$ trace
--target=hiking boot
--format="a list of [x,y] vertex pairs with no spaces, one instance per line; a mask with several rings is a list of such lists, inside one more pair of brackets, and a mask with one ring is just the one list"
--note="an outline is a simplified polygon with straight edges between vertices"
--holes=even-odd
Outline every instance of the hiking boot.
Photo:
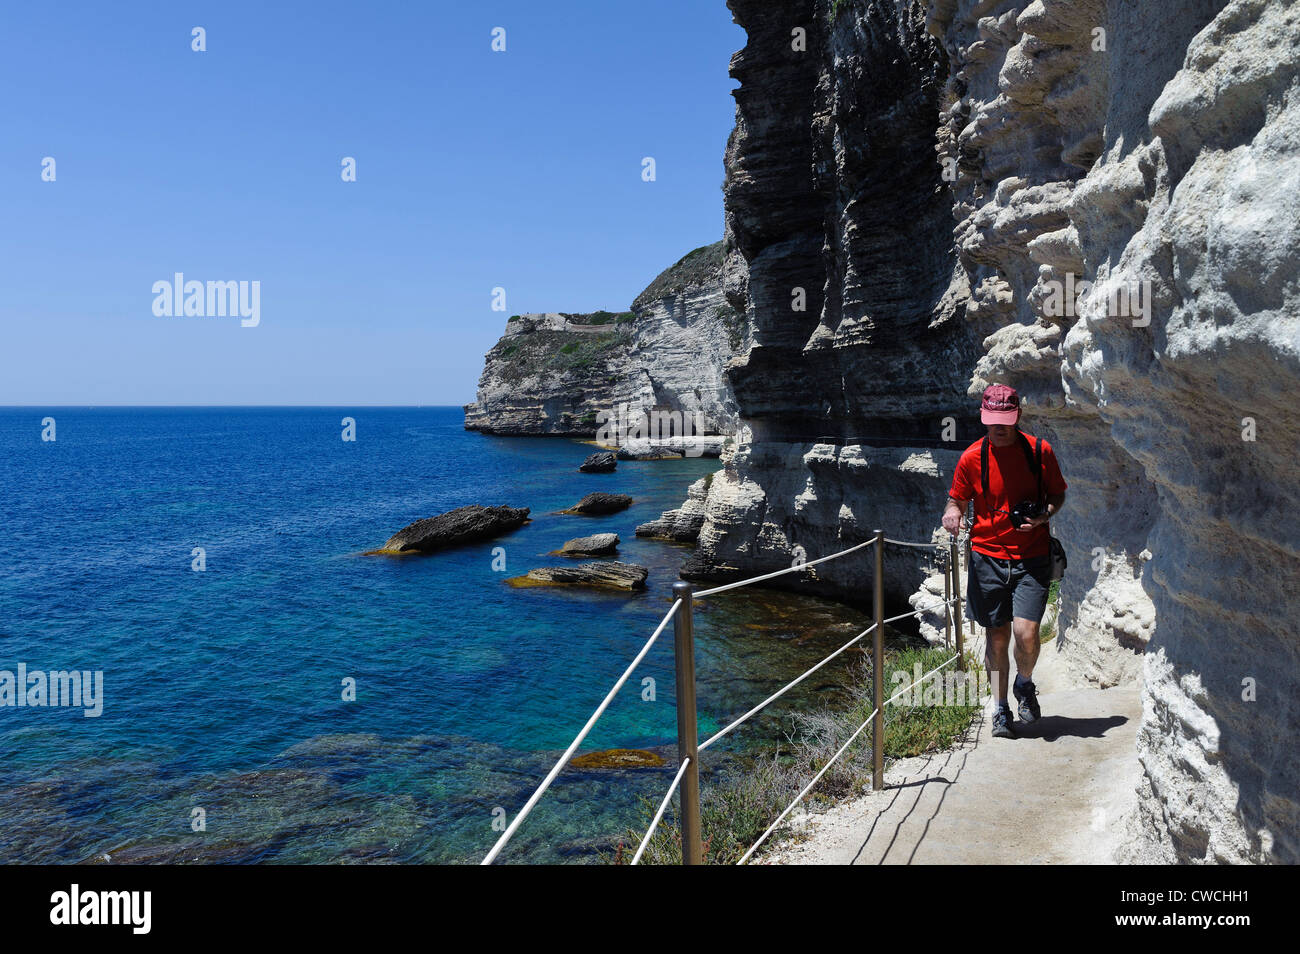
[[1016,734],[1012,727],[1014,719],[1010,709],[997,706],[992,716],[992,736],[1000,738],[1015,738]]
[[1017,678],[1016,683],[1013,687],[1013,693],[1019,702],[1018,711],[1020,719],[1027,723],[1035,721],[1041,717],[1041,711],[1037,696],[1037,690],[1032,680],[1026,680],[1022,682]]

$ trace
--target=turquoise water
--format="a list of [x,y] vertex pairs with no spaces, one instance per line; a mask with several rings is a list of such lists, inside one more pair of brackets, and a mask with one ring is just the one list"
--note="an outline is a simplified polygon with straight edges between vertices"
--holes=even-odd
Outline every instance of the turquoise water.
[[[476,862],[495,840],[494,808],[512,817],[661,618],[686,549],[634,538],[633,527],[680,503],[690,482],[718,467],[716,459],[621,463],[613,476],[576,472],[590,446],[571,440],[490,437],[463,431],[460,409],[9,409],[0,409],[0,483],[4,485],[6,533],[0,536],[0,669],[103,671],[103,714],[93,719],[72,708],[0,707],[0,861],[69,862],[109,855],[115,860]],[[590,736],[582,751],[617,747],[650,748],[670,758],[665,769],[566,771],[501,859],[511,861],[588,861],[639,818],[637,796],[666,788],[676,736],[670,629]],[[717,598],[699,610],[697,628],[701,733],[711,731],[856,632],[862,614],[813,599],[757,592],[750,598]],[[559,560],[545,554],[573,536],[607,530],[621,534],[620,558],[650,567],[649,589],[642,594],[509,587],[504,579]],[[362,556],[411,521],[469,503],[530,506],[532,522],[502,538],[425,557]],[[596,489],[630,493],[636,502],[622,514],[593,518],[553,514]],[[798,706],[837,690],[837,669],[793,694]],[[780,733],[780,713],[757,727],[758,738]],[[341,440],[343,416],[356,418],[356,442]],[[57,440],[40,440],[45,416],[56,418]],[[206,550],[206,571],[191,569],[194,547]],[[656,679],[654,701],[643,701],[641,678]],[[506,572],[493,570],[493,548],[504,547]],[[341,698],[347,678],[356,680],[356,701]],[[205,812],[206,831],[192,830],[195,808]]]

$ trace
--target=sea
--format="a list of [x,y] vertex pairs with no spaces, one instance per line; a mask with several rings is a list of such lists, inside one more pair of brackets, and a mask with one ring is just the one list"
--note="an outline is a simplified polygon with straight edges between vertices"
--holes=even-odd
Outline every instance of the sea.
[[[183,862],[250,863],[475,863],[481,860],[661,620],[688,547],[634,537],[634,528],[683,502],[689,484],[721,467],[715,458],[620,462],[614,474],[582,474],[576,468],[593,447],[575,439],[489,436],[463,430],[460,408],[0,408],[0,486],[4,487],[0,563],[0,856],[4,863]],[[672,631],[669,627],[578,751],[637,748],[661,756],[663,765],[635,768],[567,768],[501,855],[499,863],[601,863],[618,843],[633,844],[675,772],[676,720]],[[700,738],[722,726],[870,624],[863,612],[817,598],[751,588],[701,601],[695,614]],[[620,534],[619,558],[650,569],[644,593],[510,586],[506,579],[567,561],[547,554],[573,537],[606,530]],[[531,522],[505,536],[424,556],[365,555],[412,521],[468,504],[528,506]],[[847,653],[705,756],[703,785],[720,784],[752,751],[767,751],[790,730],[790,712],[841,698],[853,654]],[[82,705],[16,703],[39,673],[84,673]],[[600,518],[557,514],[595,489],[630,494],[630,509]]]

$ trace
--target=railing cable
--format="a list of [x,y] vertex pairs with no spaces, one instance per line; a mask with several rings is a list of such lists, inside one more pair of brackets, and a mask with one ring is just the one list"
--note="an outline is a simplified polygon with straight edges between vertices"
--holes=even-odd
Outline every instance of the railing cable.
[[655,815],[632,860],[631,865],[636,866],[642,857],[649,843],[651,838],[658,826],[672,797],[675,793],[690,763],[690,759],[684,759],[681,764],[677,773],[662,801]]
[[[835,553],[812,561],[807,561],[784,569],[711,588],[695,592],[693,597],[700,598],[765,581],[791,573],[799,572],[809,567],[836,559],[866,547],[873,545],[876,541],[872,539]],[[885,543],[907,547],[927,549],[940,549],[945,544],[934,542],[926,543],[894,540],[886,538]]]
[[697,750],[702,751],[725,736],[808,677],[875,630],[875,623],[851,639],[841,647],[759,704],[700,744]]
[[[687,590],[682,598],[675,600],[648,640],[526,803],[480,864],[489,865],[493,862],[565,766],[635,669],[640,664],[685,600],[709,596],[794,573],[880,543],[923,549],[941,548],[943,544],[902,541],[885,538],[880,530],[873,538],[833,554],[769,573],[693,593]],[[875,623],[820,662],[698,746],[697,753],[725,736],[835,658],[884,624],[934,611],[943,605],[949,621],[953,618],[953,607],[961,601],[955,593],[952,598]],[[741,859],[742,865],[799,803],[878,713],[876,709]],[[683,758],[676,775],[657,811],[632,861],[633,866],[640,861],[667,807],[691,764],[690,758]],[[954,656],[886,701],[885,705],[959,658]],[[877,551],[877,570],[881,566]]]
[[[796,797],[741,858],[736,864],[743,865],[789,814],[807,795],[826,772],[871,722],[881,707],[877,707],[822,768],[813,779]],[[898,691],[883,704],[887,706],[904,693],[910,690],[959,658],[955,655],[933,669],[908,686]]]
[[913,548],[932,549],[938,548],[948,545],[943,543],[933,542],[926,543],[902,541],[886,538],[884,543]]
[[[874,631],[875,623],[860,633],[834,652],[760,703],[700,744],[697,750],[702,751],[728,734],[782,696],[790,689],[801,682]],[[907,617],[935,611],[941,606],[948,605],[941,601],[938,605],[924,607],[884,620],[886,624],[900,620]]]
[[621,688],[652,647],[682,603],[676,599],[650,637],[575,738],[521,810],[500,837],[481,864],[490,865],[495,859],[564,767]]
[[872,539],[856,545],[847,549],[816,560],[804,562],[778,571],[719,586],[693,593],[695,598],[700,598],[708,596],[771,579],[790,573],[799,572],[809,567],[841,557],[866,547],[874,545],[876,541]]

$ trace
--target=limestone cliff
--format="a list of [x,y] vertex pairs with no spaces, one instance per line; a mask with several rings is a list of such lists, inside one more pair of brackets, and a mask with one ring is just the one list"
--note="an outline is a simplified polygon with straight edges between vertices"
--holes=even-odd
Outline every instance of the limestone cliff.
[[[731,372],[741,437],[706,492],[697,551],[685,573],[708,579],[781,567],[861,540],[875,527],[923,541],[934,531],[956,454],[975,433],[974,397],[989,381],[1012,383],[1026,396],[1026,427],[1056,444],[1071,490],[1056,528],[1070,553],[1058,628],[1075,670],[1102,685],[1141,680],[1145,705],[1137,750],[1143,766],[1134,855],[1163,861],[1300,861],[1300,772],[1289,752],[1299,727],[1300,647],[1292,625],[1300,580],[1296,489],[1300,473],[1300,6],[1287,0],[931,0],[728,0],[748,43],[733,59],[737,122],[727,149],[725,293],[753,331]],[[851,599],[871,582],[865,559],[817,566],[817,586]],[[891,602],[900,603],[923,575],[915,557],[900,551],[886,571]]]
[[601,312],[589,315],[530,314],[511,317],[502,338],[486,357],[475,403],[465,406],[465,428],[500,434],[596,436],[599,412],[615,413],[625,404],[630,415],[655,411],[686,416],[703,427],[696,433],[732,434],[736,425],[735,400],[723,376],[724,367],[748,340],[743,314],[735,311],[722,292],[723,247],[721,242],[693,251],[656,277],[624,313]]
[[[965,399],[970,369],[979,356],[979,339],[964,318],[967,279],[952,243],[952,200],[934,157],[935,131],[947,77],[943,48],[927,31],[922,7],[878,3],[832,20],[827,2],[730,0],[734,18],[748,33],[747,45],[732,58],[737,120],[726,151],[727,295],[752,328],[752,344],[729,372],[743,424],[738,444],[712,483],[697,551],[683,573],[690,579],[718,579],[777,569],[860,542],[879,526],[893,536],[928,540],[959,450],[977,432],[973,410]],[[780,580],[857,602],[870,600],[870,550]],[[900,608],[919,582],[915,552],[890,550],[886,562],[887,599]],[[807,49],[791,34],[803,30]]]
[[[972,392],[990,380],[1008,380],[1033,396],[1036,428],[1055,440],[1071,472],[1070,500],[1057,525],[1072,559],[1062,599],[1062,636],[1078,669],[1103,683],[1141,676],[1145,710],[1137,748],[1145,770],[1138,819],[1149,855],[1161,861],[1300,861],[1300,774],[1284,743],[1297,732],[1300,648],[1293,631],[1298,551],[1300,321],[1300,8],[1283,0],[1170,0],[1158,5],[1079,0],[995,4],[948,0],[934,4],[931,26],[949,49],[953,100],[940,131],[941,150],[958,157],[955,233],[974,293],[967,314],[989,336],[972,378]],[[1053,299],[1074,281],[1089,281],[1062,316]]]

